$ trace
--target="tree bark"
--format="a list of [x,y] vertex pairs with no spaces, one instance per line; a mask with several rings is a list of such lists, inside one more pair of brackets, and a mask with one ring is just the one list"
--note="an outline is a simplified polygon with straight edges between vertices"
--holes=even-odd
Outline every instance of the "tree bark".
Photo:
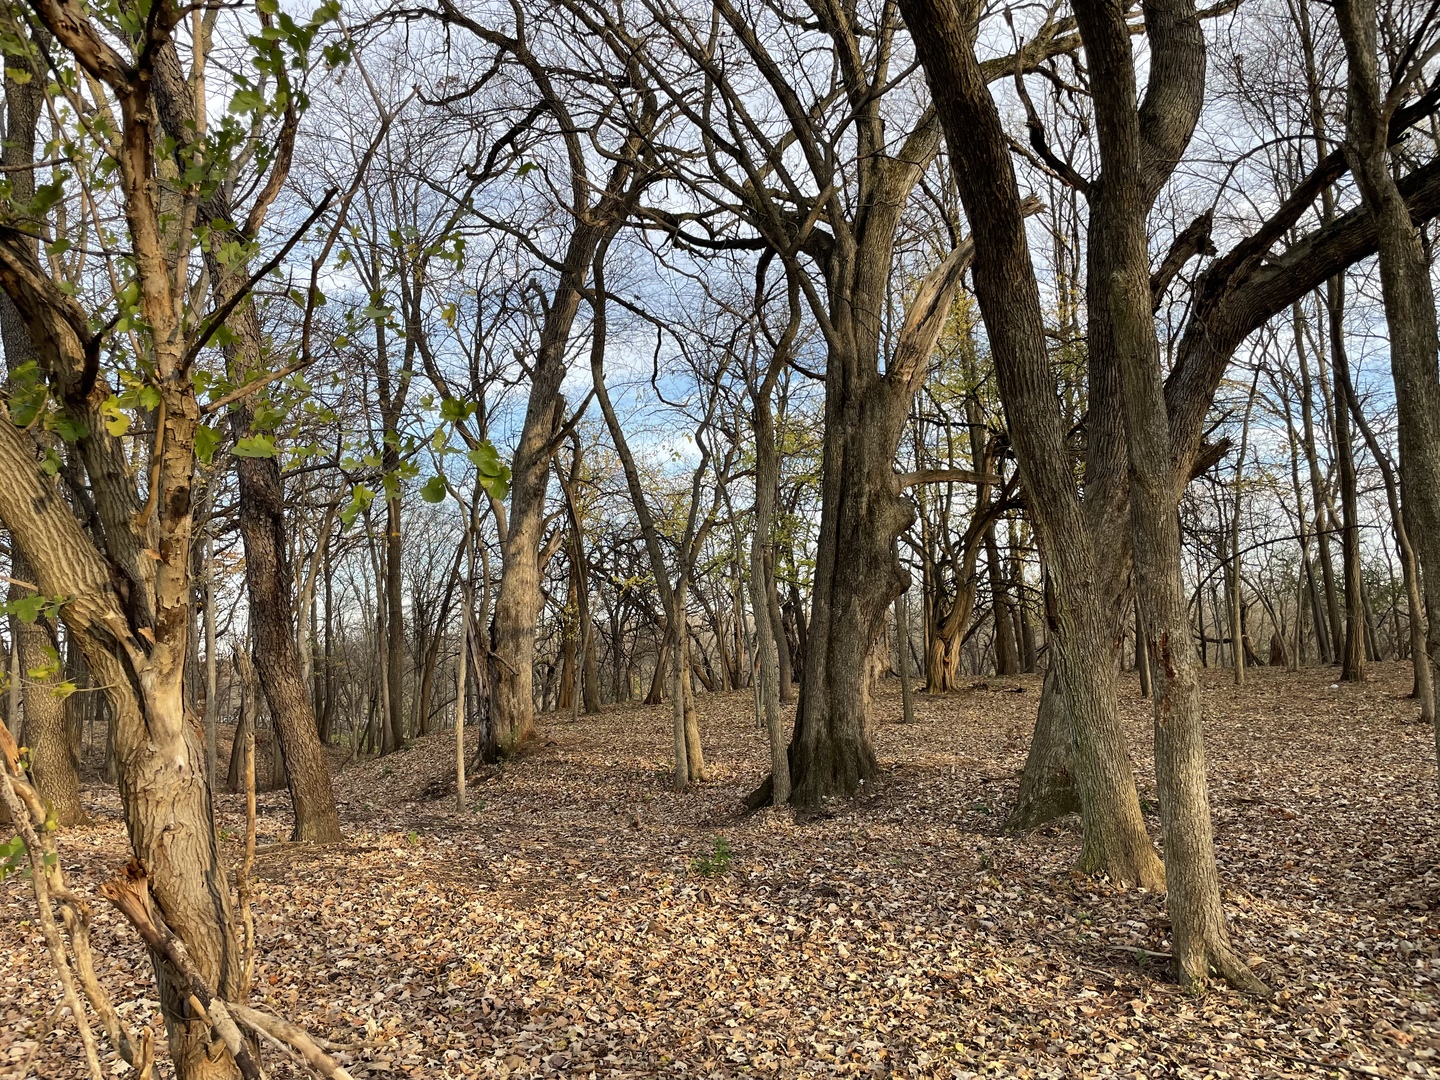
[[[752,396],[752,421],[756,450],[754,529],[750,551],[750,593],[756,631],[756,649],[758,660],[758,694],[763,724],[769,741],[771,764],[771,795],[774,806],[784,806],[790,800],[791,784],[788,750],[781,711],[783,677],[789,677],[786,645],[777,641],[775,614],[778,610],[772,576],[773,562],[772,530],[780,467],[770,398],[775,381],[768,375]],[[787,338],[793,338],[793,333],[787,329]],[[772,364],[771,371],[778,372],[778,367]]]
[[[307,683],[302,679],[297,654],[291,571],[288,563],[283,480],[277,458],[239,457],[236,461],[239,525],[245,552],[246,583],[256,660],[282,748],[295,815],[294,839],[327,843],[340,840],[338,815]],[[195,106],[173,43],[167,43],[156,55],[156,98],[165,131],[181,148],[195,137]],[[241,385],[267,372],[264,337],[254,300],[247,294],[235,304],[226,323],[233,337],[223,350],[232,380]],[[248,287],[247,267],[227,261],[221,254],[224,243],[247,240],[240,232],[216,229],[203,249],[212,297],[217,308],[229,304]],[[228,190],[222,185],[201,208],[204,221],[233,222],[235,217]],[[255,409],[253,396],[243,399],[230,412],[230,429],[237,440],[253,433]]]
[[1345,632],[1341,657],[1341,681],[1365,682],[1365,622],[1358,513],[1357,476],[1348,402],[1353,393],[1344,333],[1345,290],[1343,276],[1336,275],[1327,282],[1326,299],[1334,389],[1333,416],[1342,510],[1342,554],[1345,595]]
[[[1405,511],[1414,528],[1427,616],[1427,647],[1434,681],[1440,658],[1440,375],[1440,334],[1437,330],[1435,301],[1424,251],[1409,208],[1390,170],[1389,133],[1399,94],[1387,98],[1380,85],[1375,0],[1337,0],[1335,10],[1348,62],[1346,151],[1366,212],[1375,227],[1384,305],[1390,334],[1390,358],[1399,418],[1400,478]],[[1436,715],[1436,744],[1440,749],[1440,715]]]
[[[24,739],[31,749],[31,772],[37,791],[50,807],[59,826],[78,825],[86,820],[80,794],[78,773],[63,701],[54,691],[62,681],[57,645],[42,618],[27,623],[15,617],[12,621],[12,706],[24,706]],[[44,98],[41,82],[33,76],[21,84],[7,67],[4,79],[6,107],[5,137],[0,149],[0,164],[5,165],[13,204],[23,206],[35,195],[34,169],[36,130]],[[11,298],[0,292],[0,341],[3,345],[7,373],[38,359],[28,328]],[[32,590],[15,582],[31,580],[31,571],[18,544],[12,547],[10,601],[33,595]],[[52,670],[52,675],[30,675],[41,670]],[[13,725],[20,717],[11,715]]]
[[975,57],[966,22],[953,0],[902,0],[901,11],[911,29],[949,145],[962,201],[977,240],[973,280],[988,332],[1012,440],[1035,527],[1056,597],[1052,663],[1071,713],[1075,771],[1084,827],[1081,869],[1108,872],[1114,881],[1160,887],[1164,873],[1145,829],[1118,712],[1115,653],[1110,644],[1110,613],[1101,610],[1098,588],[1099,569],[1070,470],[1054,375],[1050,366],[1039,295],[1006,136]]
[[1103,304],[1109,315],[1120,382],[1128,457],[1132,538],[1138,593],[1155,679],[1156,773],[1164,840],[1167,904],[1171,917],[1175,974],[1186,986],[1203,987],[1213,969],[1238,989],[1263,993],[1264,987],[1230,946],[1215,862],[1201,724],[1201,699],[1184,590],[1177,506],[1182,487],[1176,480],[1178,457],[1171,433],[1152,304],[1147,228],[1148,209],[1173,163],[1155,168],[1157,143],[1183,129],[1175,150],[1183,149],[1198,115],[1205,74],[1204,41],[1193,0],[1157,0],[1145,8],[1147,37],[1152,53],[1151,78],[1143,104],[1138,98],[1126,11],[1118,0],[1079,0],[1075,9],[1092,77],[1102,175],[1091,190],[1091,215],[1105,218],[1111,273],[1100,294],[1088,297],[1092,310]]

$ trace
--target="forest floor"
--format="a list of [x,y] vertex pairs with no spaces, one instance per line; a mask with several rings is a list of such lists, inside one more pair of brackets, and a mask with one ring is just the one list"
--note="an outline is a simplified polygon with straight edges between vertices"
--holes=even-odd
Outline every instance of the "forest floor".
[[[1223,672],[1206,673],[1206,713],[1218,855],[1236,944],[1278,995],[1262,1002],[1222,990],[1190,997],[1166,978],[1167,923],[1160,897],[1073,875],[1079,827],[1072,819],[1016,839],[1000,833],[1024,757],[1039,690],[1036,679],[989,680],[948,698],[916,697],[916,724],[900,725],[898,691],[882,689],[874,738],[884,777],[872,797],[802,824],[775,810],[738,818],[739,800],[761,779],[767,755],[748,692],[699,697],[710,782],[686,795],[669,789],[667,709],[617,706],[594,718],[544,717],[532,752],[473,784],[468,812],[454,809],[452,736],[442,732],[385,759],[353,762],[336,778],[348,842],[321,850],[289,844],[285,793],[263,795],[255,889],[259,950],[255,997],[329,1041],[355,1077],[828,1075],[1265,1077],[1440,1076],[1440,863],[1433,736],[1407,698],[1409,668],[1387,663],[1364,686],[1332,686],[1332,671],[1254,671],[1242,690]],[[35,930],[29,884],[13,878],[0,886],[0,1075],[81,1076],[69,1018],[37,1048],[34,1037],[59,997]],[[128,858],[115,792],[96,784],[86,794],[97,824],[61,836],[62,864],[76,889],[89,895]],[[104,979],[128,1022],[158,1024],[151,972],[133,935],[97,900],[95,941]],[[1148,706],[1127,691],[1127,717],[1148,817],[1156,831]],[[223,796],[219,810],[226,853],[238,853],[243,821],[239,797]]]

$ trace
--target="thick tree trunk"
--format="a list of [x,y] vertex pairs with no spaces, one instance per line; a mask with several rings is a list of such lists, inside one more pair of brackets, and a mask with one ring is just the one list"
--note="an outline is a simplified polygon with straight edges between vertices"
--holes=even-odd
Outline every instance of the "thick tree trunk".
[[[25,744],[30,747],[30,771],[36,790],[61,827],[83,824],[87,819],[81,799],[77,766],[64,698],[57,695],[56,688],[64,681],[55,640],[45,618],[38,618],[28,624],[16,618],[13,631],[18,651],[16,674],[21,678]],[[12,576],[19,580],[30,580],[32,571],[21,552],[12,550]],[[11,585],[11,598],[33,596],[33,591]]]
[[[249,987],[242,987],[226,877],[217,849],[205,773],[204,748],[185,712],[179,658],[184,656],[182,635],[178,652],[170,652],[176,628],[185,626],[185,592],[168,581],[162,599],[170,603],[153,634],[168,647],[151,653],[149,641],[132,629],[113,577],[51,480],[42,476],[25,434],[9,423],[0,423],[0,518],[35,571],[36,581],[44,595],[70,597],[60,615],[73,633],[98,684],[105,687],[112,707],[112,733],[126,823],[134,852],[148,873],[153,897],[172,928],[182,938],[201,975],[224,998],[242,1001]],[[209,1026],[190,1015],[183,983],[157,958],[156,971],[176,1074],[184,1080],[232,1079],[239,1074],[226,1054],[211,1062]],[[164,540],[172,558],[166,573],[188,566],[188,535]],[[166,524],[180,533],[189,532],[178,523]]]
[[1160,887],[1164,874],[1145,829],[1119,716],[1111,613],[1100,609],[1099,568],[1071,474],[1036,282],[1006,136],[969,41],[967,24],[953,0],[902,0],[901,10],[914,35],[950,149],[962,200],[976,239],[974,282],[991,345],[1021,477],[1056,598],[1052,664],[1070,710],[1076,776],[1085,834],[1080,864],[1083,870],[1108,872],[1114,881]]
[[[1440,662],[1440,375],[1440,333],[1437,329],[1435,300],[1423,247],[1408,208],[1392,174],[1388,149],[1390,109],[1380,85],[1375,0],[1337,0],[1335,10],[1348,61],[1348,102],[1345,150],[1366,210],[1376,229],[1381,284],[1390,339],[1390,357],[1399,417],[1400,480],[1407,522],[1412,523],[1426,608],[1427,646],[1434,681]],[[1436,715],[1436,744],[1440,749],[1440,712]]]
[[1101,292],[1088,297],[1092,308],[1104,304],[1113,330],[1116,365],[1120,376],[1129,466],[1131,521],[1137,588],[1155,679],[1156,774],[1164,837],[1165,871],[1176,974],[1187,986],[1203,986],[1213,968],[1236,988],[1259,992],[1265,989],[1230,946],[1219,889],[1210,819],[1201,722],[1201,699],[1184,590],[1177,505],[1181,490],[1176,478],[1178,457],[1171,435],[1152,302],[1146,218],[1157,187],[1149,173],[1154,125],[1193,124],[1204,86],[1205,48],[1193,0],[1157,0],[1144,10],[1155,67],[1143,111],[1139,103],[1125,8],[1115,0],[1084,0],[1076,5],[1076,16],[1096,90],[1096,119],[1103,178],[1091,192],[1091,212],[1105,220],[1112,272]]
[[618,196],[628,175],[617,165],[604,201],[608,211],[593,210],[581,215],[571,235],[556,291],[547,308],[535,359],[525,419],[512,464],[510,512],[502,547],[504,559],[491,630],[498,668],[491,704],[497,748],[502,755],[514,754],[529,739],[534,729],[534,640],[540,605],[540,549],[551,460],[564,406],[560,390],[566,371],[565,352],[592,262],[599,245],[617,227],[604,219],[616,209],[610,203]]
[[1072,769],[1071,723],[1064,694],[1059,688],[1057,669],[1052,665],[1043,680],[1036,724],[1015,805],[1005,823],[1005,832],[1014,833],[1028,831],[1065,815],[1078,812],[1080,805]]
[[[295,813],[294,840],[333,844],[342,837],[331,782],[307,685],[300,674],[296,653],[290,591],[291,579],[286,559],[282,480],[276,459],[241,459],[235,464],[240,488],[239,511],[240,529],[246,553],[246,581],[256,664],[284,758],[286,776]],[[232,429],[248,434],[251,410],[242,407],[232,415]]]
[[[67,827],[87,820],[80,797],[78,774],[63,700],[53,692],[63,680],[57,646],[44,620],[36,618],[27,624],[18,618],[12,619],[12,726],[18,720],[13,707],[24,704],[24,739],[31,749],[31,772],[37,791],[50,807],[58,824]],[[44,99],[41,85],[33,78],[19,83],[8,68],[4,80],[6,107],[5,140],[0,149],[0,163],[6,167],[12,205],[22,206],[35,195],[33,163],[38,119]],[[0,293],[0,342],[3,346],[7,374],[38,359],[29,330],[10,296]],[[31,581],[31,572],[19,543],[12,545],[10,601],[33,595],[33,591],[17,582]],[[40,670],[51,670],[50,675],[30,675]]]

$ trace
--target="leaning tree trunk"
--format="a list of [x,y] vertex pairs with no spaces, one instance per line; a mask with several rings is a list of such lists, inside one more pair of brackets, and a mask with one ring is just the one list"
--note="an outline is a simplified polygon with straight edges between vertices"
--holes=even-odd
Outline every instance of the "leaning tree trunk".
[[[16,679],[25,717],[24,739],[31,749],[31,771],[35,786],[61,826],[75,825],[86,820],[80,796],[79,781],[63,700],[53,692],[62,680],[58,669],[48,676],[28,674],[54,666],[49,651],[57,648],[43,620],[37,618],[28,623],[14,618],[12,644],[15,650],[12,678]],[[35,184],[33,168],[36,129],[44,98],[40,83],[32,78],[21,84],[7,71],[4,82],[6,103],[5,141],[0,147],[0,164],[6,166],[13,204],[22,205],[34,197]],[[7,373],[37,359],[31,335],[15,305],[8,296],[0,292],[0,333]],[[18,547],[12,547],[10,600],[34,595],[22,582],[30,579],[30,569]]]
[[[1154,188],[1149,171],[1151,125],[1162,121],[1165,104],[1146,97],[1147,116],[1139,104],[1125,10],[1112,0],[1086,0],[1076,5],[1076,14],[1096,90],[1097,129],[1103,177],[1091,195],[1092,215],[1104,218],[1113,273],[1089,302],[1108,311],[1122,390],[1124,426],[1128,450],[1132,543],[1138,596],[1152,661],[1157,783],[1163,829],[1166,883],[1176,975],[1189,987],[1204,986],[1212,969],[1237,988],[1262,993],[1265,989],[1229,944],[1214,852],[1201,722],[1201,698],[1183,581],[1177,505],[1181,493],[1154,320],[1146,223]],[[1177,120],[1197,111],[1204,84],[1205,49],[1193,0],[1157,0],[1144,11],[1152,46],[1170,67],[1171,89],[1193,101],[1193,106],[1179,103]]]
[[[112,711],[111,732],[127,829],[135,854],[149,876],[152,895],[207,983],[226,1000],[243,1000],[249,989],[241,984],[238,944],[234,932],[228,883],[215,840],[203,745],[184,708],[182,683],[174,669],[156,670],[148,642],[133,630],[110,567],[102,560],[51,479],[42,476],[25,434],[8,422],[0,423],[0,518],[33,568],[37,584],[45,595],[70,597],[60,610],[98,684],[106,688]],[[184,1080],[231,1080],[240,1076],[227,1054],[211,1061],[209,1027],[188,1009],[186,983],[162,961],[152,956],[176,1074]]]
[[1164,874],[1146,832],[1119,716],[1116,659],[1109,632],[1112,614],[1100,609],[1098,583],[1101,572],[1074,486],[1045,335],[1043,316],[1007,139],[972,47],[966,22],[953,0],[902,0],[901,11],[911,28],[924,27],[914,38],[949,145],[961,198],[975,235],[974,283],[992,348],[1010,432],[1037,535],[1053,582],[1056,601],[1052,663],[1071,712],[1075,770],[1085,833],[1080,865],[1083,870],[1108,872],[1113,880],[1160,887]]
[[566,371],[565,352],[593,257],[601,240],[615,229],[614,224],[581,217],[571,235],[556,291],[545,313],[520,440],[512,462],[511,499],[507,531],[503,539],[501,581],[495,605],[491,632],[498,675],[491,691],[490,706],[497,750],[504,756],[517,752],[534,732],[534,645],[540,605],[540,551],[551,460],[564,404],[560,391]]
[[[1426,609],[1427,645],[1433,683],[1440,664],[1440,376],[1440,332],[1437,328],[1435,300],[1424,250],[1408,208],[1389,168],[1389,116],[1379,79],[1375,0],[1336,0],[1336,14],[1348,61],[1348,102],[1345,150],[1366,210],[1376,228],[1381,284],[1390,339],[1390,354],[1399,421],[1400,479],[1405,512],[1416,549]],[[1437,711],[1435,726],[1436,746],[1440,751],[1440,715]]]

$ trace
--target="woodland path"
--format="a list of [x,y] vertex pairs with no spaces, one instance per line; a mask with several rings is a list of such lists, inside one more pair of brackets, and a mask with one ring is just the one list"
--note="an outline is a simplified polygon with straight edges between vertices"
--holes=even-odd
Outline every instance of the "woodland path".
[[[669,791],[667,708],[619,707],[594,718],[545,717],[535,750],[502,772],[473,782],[474,809],[462,818],[453,808],[453,739],[443,732],[389,758],[352,764],[336,779],[349,842],[330,850],[274,845],[257,859],[255,907],[260,943],[256,994],[337,1046],[356,1077],[865,1075],[948,1076],[1440,1076],[1440,877],[1432,735],[1408,699],[1408,666],[1382,664],[1367,685],[1331,687],[1332,671],[1250,671],[1250,686],[1235,690],[1227,672],[1206,672],[1206,711],[1218,853],[1237,945],[1280,995],[1266,1004],[1221,991],[1191,999],[1163,978],[1165,933],[1159,897],[1077,878],[1067,870],[1079,840],[1072,821],[1014,840],[998,832],[1023,759],[1039,687],[1035,679],[996,680],[942,700],[916,695],[916,725],[900,726],[897,690],[881,690],[875,739],[885,778],[873,799],[801,825],[771,811],[737,820],[738,801],[760,776],[767,753],[748,692],[698,697],[712,780],[691,795]],[[0,884],[0,1077],[17,1070],[58,997],[32,925],[28,883]],[[89,893],[129,856],[113,790],[91,784],[85,797],[98,825],[66,834],[59,845],[69,881]],[[149,965],[103,904],[95,903],[97,948],[111,993],[132,1021],[157,1020]],[[1130,690],[1126,704],[1147,812],[1156,831],[1148,709]],[[67,1019],[32,1058],[31,1076],[69,1080],[75,1039]],[[284,792],[262,796],[261,844],[289,834]],[[225,795],[219,809],[227,849],[238,852],[241,802]]]

